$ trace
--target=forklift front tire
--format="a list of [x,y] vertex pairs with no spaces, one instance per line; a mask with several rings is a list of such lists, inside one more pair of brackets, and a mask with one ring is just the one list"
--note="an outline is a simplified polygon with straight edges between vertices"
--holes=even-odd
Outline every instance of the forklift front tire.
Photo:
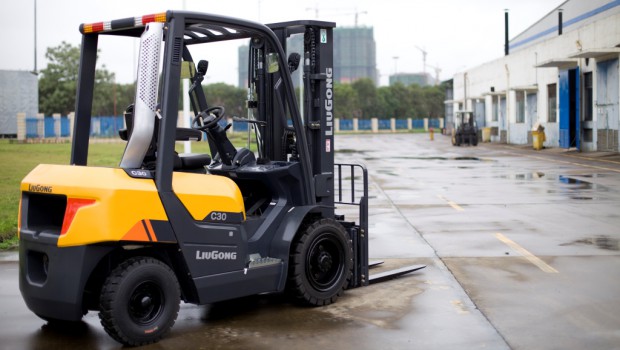
[[298,301],[308,305],[317,306],[328,305],[336,301],[349,283],[352,271],[352,246],[343,226],[333,219],[322,219],[302,228],[294,244],[290,258],[289,275],[289,289]]
[[174,272],[165,264],[157,259],[146,257],[134,257],[122,263],[110,273],[103,286],[100,298],[100,311],[99,316],[103,327],[110,336],[122,344],[129,346],[138,346],[157,342],[169,331],[175,322],[180,306],[180,287]]

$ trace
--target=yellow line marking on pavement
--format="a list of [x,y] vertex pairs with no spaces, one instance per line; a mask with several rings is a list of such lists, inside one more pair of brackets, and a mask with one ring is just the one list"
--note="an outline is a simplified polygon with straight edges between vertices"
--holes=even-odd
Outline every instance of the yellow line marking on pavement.
[[563,154],[564,156],[574,158],[586,160],[602,162],[610,163],[615,164],[620,164],[620,162],[612,160],[596,158],[590,158],[582,156],[575,155]]
[[454,209],[458,211],[464,211],[464,209],[456,203],[446,198],[441,195],[437,195],[440,199],[445,201]]
[[495,235],[499,240],[515,250],[524,257],[530,262],[539,268],[543,271],[549,273],[558,273],[560,272],[540,259],[515,242],[511,240],[505,236],[501,233],[496,233]]

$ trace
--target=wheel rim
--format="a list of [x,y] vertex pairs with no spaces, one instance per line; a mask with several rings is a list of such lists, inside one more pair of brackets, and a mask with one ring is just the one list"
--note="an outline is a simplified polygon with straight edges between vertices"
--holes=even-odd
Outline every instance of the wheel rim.
[[132,320],[137,324],[142,325],[146,325],[152,322],[158,318],[162,312],[164,307],[164,295],[160,286],[154,282],[150,281],[146,281],[139,284],[133,291],[129,300],[129,314]]
[[331,288],[340,277],[342,273],[344,264],[344,249],[340,241],[332,233],[324,233],[314,240],[308,251],[306,258],[306,276],[308,276],[309,283],[317,290],[321,291],[325,291]]

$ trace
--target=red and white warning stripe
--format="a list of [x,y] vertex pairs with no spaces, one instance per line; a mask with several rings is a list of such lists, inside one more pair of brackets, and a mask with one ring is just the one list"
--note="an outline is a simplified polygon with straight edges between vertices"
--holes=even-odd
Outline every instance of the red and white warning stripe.
[[121,19],[104,22],[99,22],[80,25],[80,33],[85,34],[96,33],[137,27],[142,27],[151,22],[166,22],[167,18],[166,13],[160,13],[128,18]]

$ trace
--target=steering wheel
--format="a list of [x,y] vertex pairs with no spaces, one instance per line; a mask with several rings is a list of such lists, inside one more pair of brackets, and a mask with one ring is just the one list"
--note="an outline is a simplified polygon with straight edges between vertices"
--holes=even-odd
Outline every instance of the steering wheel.
[[225,108],[221,106],[213,106],[201,112],[193,118],[191,126],[194,129],[205,131],[212,128],[216,126],[219,121],[224,117],[225,113]]

